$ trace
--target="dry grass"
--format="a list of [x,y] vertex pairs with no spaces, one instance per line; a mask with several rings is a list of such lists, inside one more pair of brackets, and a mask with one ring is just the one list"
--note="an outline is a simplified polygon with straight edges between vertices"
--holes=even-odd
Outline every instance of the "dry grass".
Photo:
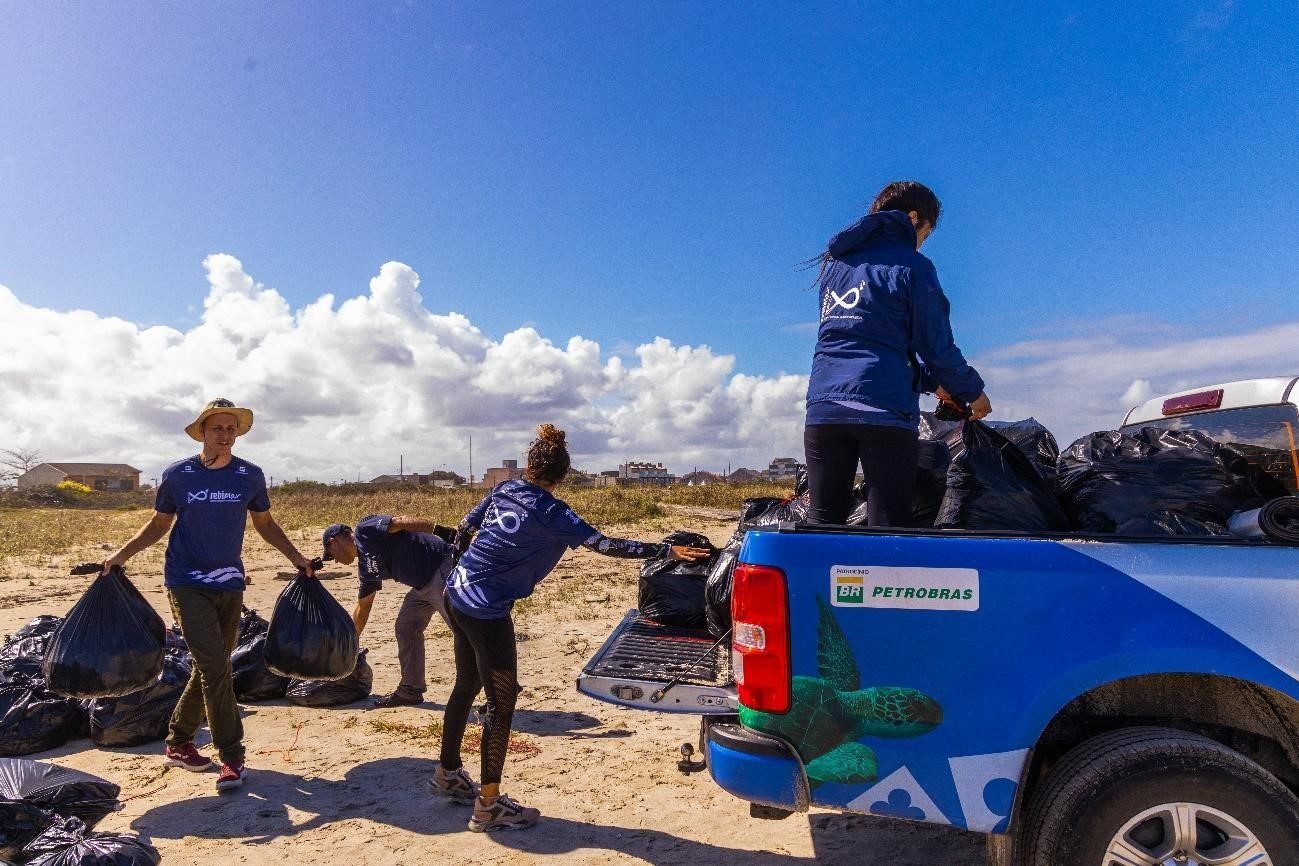
[[[272,490],[273,514],[305,552],[312,547],[314,532],[335,521],[352,524],[369,513],[410,514],[454,527],[485,493],[481,490],[432,488],[415,486],[376,488],[365,485],[327,485],[301,481]],[[73,507],[0,507],[0,562],[12,557],[57,556],[80,560],[98,560],[130,538],[149,518],[151,511],[137,496],[129,501],[121,496],[107,495]],[[787,496],[792,491],[786,486],[772,484],[720,485],[705,486],[569,488],[562,486],[555,492],[589,522],[602,529],[633,526],[642,533],[655,533],[662,527],[680,523],[680,519],[663,505],[667,504],[735,511],[744,499],[757,496]],[[250,531],[248,538],[253,545],[262,543]],[[97,501],[106,507],[91,507]]]
[[[404,742],[433,747],[440,746],[443,730],[443,723],[441,719],[435,719],[424,725],[419,725],[381,720],[372,720],[368,722],[372,730],[391,736]],[[507,749],[509,754],[525,758],[539,754],[541,750],[540,746],[528,738],[512,732]],[[482,729],[480,725],[469,724],[466,728],[462,743],[463,750],[475,754],[481,750],[482,736]]]
[[[485,496],[485,490],[441,489],[419,486],[374,488],[364,485],[319,485],[289,484],[272,492],[273,512],[280,523],[287,529],[322,527],[334,522],[353,523],[368,514],[412,514],[452,527]],[[555,493],[592,524],[630,523],[663,514],[655,491],[647,488],[565,488],[561,486]]]
[[149,518],[151,510],[107,510],[52,508],[21,508],[17,509],[0,509],[0,558],[80,553],[90,560],[102,559],[106,554],[104,547],[115,549],[131,537]]

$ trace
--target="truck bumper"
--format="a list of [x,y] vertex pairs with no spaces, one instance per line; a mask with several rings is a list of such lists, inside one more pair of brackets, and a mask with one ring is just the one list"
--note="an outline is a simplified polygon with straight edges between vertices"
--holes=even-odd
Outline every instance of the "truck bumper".
[[795,749],[782,739],[750,730],[738,724],[715,723],[708,726],[706,740],[707,760],[711,776],[720,787],[735,796],[750,802],[790,811],[806,812],[810,805],[810,790],[802,762]]

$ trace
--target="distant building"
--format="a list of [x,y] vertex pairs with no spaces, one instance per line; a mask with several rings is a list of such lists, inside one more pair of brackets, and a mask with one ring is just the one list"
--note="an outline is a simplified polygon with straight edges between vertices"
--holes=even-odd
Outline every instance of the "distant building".
[[389,474],[381,475],[371,479],[368,483],[375,485],[395,485],[402,484],[429,485],[444,488],[455,487],[465,483],[465,479],[455,473],[443,470],[439,470],[429,473],[407,473],[403,475],[393,475]]
[[73,481],[99,491],[134,491],[140,488],[139,478],[141,471],[126,464],[100,463],[47,463],[39,464],[17,478],[16,483],[19,488],[55,485],[63,481]]
[[493,488],[502,481],[522,479],[525,471],[518,468],[518,459],[502,460],[502,466],[487,469],[484,475],[483,482],[484,487]]
[[806,468],[794,458],[786,457],[780,457],[772,460],[766,474],[773,481],[795,480],[800,471]]
[[676,481],[676,477],[670,474],[662,463],[630,462],[618,466],[618,479],[620,483],[632,484],[670,485]]

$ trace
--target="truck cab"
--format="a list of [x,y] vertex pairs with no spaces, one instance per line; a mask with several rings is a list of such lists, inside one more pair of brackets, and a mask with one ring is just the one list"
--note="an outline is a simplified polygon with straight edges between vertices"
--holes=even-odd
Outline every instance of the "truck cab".
[[[733,576],[731,633],[723,638],[665,630],[631,612],[579,678],[578,689],[593,697],[644,709],[699,713],[707,768],[720,787],[750,802],[757,817],[785,816],[813,806],[955,826],[987,834],[990,863],[1024,866],[1129,866],[1136,864],[1299,864],[1299,646],[1291,636],[1299,606],[1299,547],[1241,538],[1160,538],[781,525],[746,533]],[[1123,429],[1164,426],[1205,431],[1294,488],[1299,481],[1293,378],[1230,383],[1157,397],[1128,412]]]
[[1299,438],[1298,377],[1274,377],[1232,382],[1188,390],[1153,398],[1129,410],[1120,429],[1128,433],[1144,427],[1199,431],[1222,443],[1232,445],[1250,461],[1285,484],[1292,493],[1299,489],[1299,458],[1295,443]]

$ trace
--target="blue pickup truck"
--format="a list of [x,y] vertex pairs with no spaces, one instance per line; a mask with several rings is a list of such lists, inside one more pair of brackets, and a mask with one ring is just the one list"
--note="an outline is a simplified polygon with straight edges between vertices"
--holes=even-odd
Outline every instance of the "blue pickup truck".
[[[719,786],[752,804],[756,817],[781,817],[816,806],[951,825],[989,834],[989,862],[1025,866],[1212,864],[1297,866],[1299,850],[1299,548],[1246,539],[1152,539],[950,531],[869,530],[782,524],[773,531],[747,532],[734,575],[732,649],[703,632],[657,626],[632,611],[583,670],[577,688],[592,697],[648,710],[698,713],[708,769]],[[1293,491],[1299,485],[1294,378],[1226,384],[1153,400],[1129,413],[1126,425],[1192,428],[1241,445]]]

